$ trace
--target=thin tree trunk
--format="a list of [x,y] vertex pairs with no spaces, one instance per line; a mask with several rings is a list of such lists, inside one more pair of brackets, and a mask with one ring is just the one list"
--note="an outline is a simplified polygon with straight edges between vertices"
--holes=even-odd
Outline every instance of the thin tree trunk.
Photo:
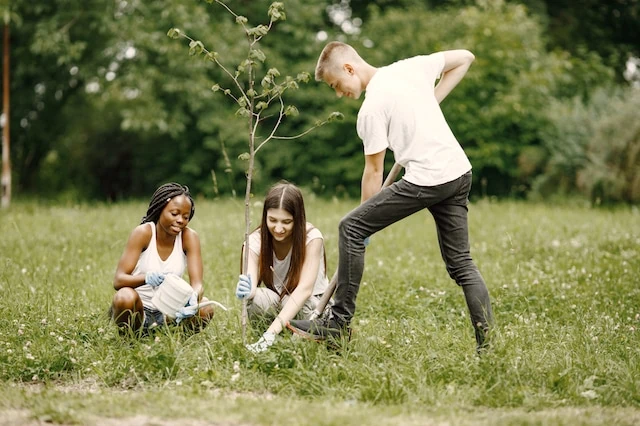
[[[245,196],[245,247],[243,255],[243,264],[242,273],[246,275],[248,272],[248,261],[250,248],[249,241],[249,236],[251,231],[250,210],[251,190],[254,162],[254,142],[253,135],[250,135],[250,153],[249,166],[247,172],[247,180]],[[242,300],[241,324],[242,330],[242,338],[243,344],[246,344],[248,316],[247,305],[247,299]],[[256,282],[257,286],[258,277],[252,277]]]
[[[248,271],[248,262],[250,249],[249,238],[251,230],[250,210],[251,192],[251,188],[254,169],[255,151],[254,111],[254,101],[252,97],[249,107],[249,117],[248,121],[249,139],[249,163],[246,176],[247,180],[245,195],[245,241],[242,266],[242,273],[246,275]],[[246,297],[242,302],[241,323],[243,344],[246,344],[248,316]],[[253,90],[252,68],[250,67],[248,72],[249,76],[249,88]],[[258,277],[252,277],[258,285]]]
[[9,25],[5,24],[4,28],[3,43],[3,106],[4,122],[2,138],[2,157],[1,196],[1,207],[6,208],[10,205],[11,197],[11,175],[10,152],[10,104],[9,53],[10,46],[9,35]]

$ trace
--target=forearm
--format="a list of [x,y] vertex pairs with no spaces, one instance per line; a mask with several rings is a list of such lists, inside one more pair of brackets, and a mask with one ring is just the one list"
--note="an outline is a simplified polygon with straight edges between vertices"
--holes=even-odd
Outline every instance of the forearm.
[[475,59],[475,57],[471,52],[464,50],[455,51],[445,52],[445,69],[441,78],[434,90],[435,97],[440,104],[446,97],[460,82],[466,74],[472,63]]
[[[256,293],[259,282],[258,263],[258,254],[252,250],[249,250],[248,263],[245,269],[241,261],[241,269],[245,272],[242,273],[248,277],[251,284],[251,288],[248,296],[247,294],[246,300],[250,300],[254,298]],[[244,260],[244,245],[242,255]]]
[[382,186],[382,180],[383,174],[376,172],[370,172],[365,169],[365,171],[363,174],[361,184],[361,203],[363,203],[374,195],[379,192]]
[[291,295],[283,308],[267,330],[269,332],[276,334],[280,333],[285,325],[297,315],[309,298],[312,292],[312,288],[302,288],[299,286]]
[[434,93],[438,103],[441,103],[446,97],[457,85],[462,79],[466,73],[470,66],[470,63],[464,67],[460,67],[456,68],[444,73],[438,84],[436,85]]
[[135,275],[120,273],[115,275],[114,282],[114,289],[117,290],[127,287],[132,288],[136,288],[145,284],[145,275],[143,274]]

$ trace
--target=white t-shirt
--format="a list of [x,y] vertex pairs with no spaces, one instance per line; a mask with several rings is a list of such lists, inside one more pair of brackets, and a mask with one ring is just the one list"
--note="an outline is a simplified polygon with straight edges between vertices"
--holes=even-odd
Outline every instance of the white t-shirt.
[[471,165],[466,155],[448,125],[435,96],[434,89],[436,80],[444,69],[444,54],[440,52],[425,56],[418,56],[400,61],[378,69],[367,86],[365,97],[357,118],[357,133],[363,141],[365,155],[376,154],[388,148],[394,152],[395,161],[405,168],[403,179],[418,186],[434,186],[455,180],[470,170]]
[[[273,252],[274,265],[273,266],[275,272],[273,275],[273,285],[280,295],[284,289],[291,261],[291,249],[287,254],[284,259],[279,260]],[[312,295],[318,295],[324,293],[328,286],[328,280],[326,276],[325,267],[324,250],[321,255],[320,263],[316,280],[313,289]],[[250,250],[254,253],[259,256],[261,245],[260,232],[259,228],[250,235],[249,240]],[[309,223],[307,223],[307,229],[306,246],[314,239],[323,239],[323,235],[319,230]]]
[[[153,272],[170,273],[182,277],[186,268],[187,259],[182,246],[182,231],[176,237],[173,249],[170,255],[166,260],[162,260],[157,250],[156,239],[156,224],[152,222],[146,222],[151,226],[152,234],[148,247],[142,252],[134,269],[131,275],[136,275],[145,274],[149,271]],[[152,302],[152,298],[159,287],[155,288],[147,284],[144,284],[135,288],[138,293],[145,308],[156,310]]]

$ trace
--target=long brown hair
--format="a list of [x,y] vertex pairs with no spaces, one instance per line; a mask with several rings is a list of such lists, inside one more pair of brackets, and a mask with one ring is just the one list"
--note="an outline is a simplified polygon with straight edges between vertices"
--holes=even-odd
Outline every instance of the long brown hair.
[[300,279],[302,267],[305,259],[306,251],[306,216],[302,194],[298,187],[285,181],[283,181],[271,187],[266,196],[264,203],[262,219],[260,228],[261,246],[259,257],[259,279],[258,283],[263,282],[267,288],[277,292],[274,286],[272,269],[273,263],[273,237],[267,227],[267,210],[272,209],[283,209],[293,216],[293,222],[291,260],[284,289],[280,296],[281,298],[293,292],[297,286]]

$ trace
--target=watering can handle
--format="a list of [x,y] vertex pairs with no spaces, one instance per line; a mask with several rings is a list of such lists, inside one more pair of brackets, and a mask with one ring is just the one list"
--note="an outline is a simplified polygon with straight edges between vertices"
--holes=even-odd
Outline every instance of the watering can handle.
[[212,300],[208,300],[197,305],[198,309],[200,309],[200,308],[212,305],[215,305],[219,307],[225,311],[229,310],[228,309],[220,303],[216,301]]

